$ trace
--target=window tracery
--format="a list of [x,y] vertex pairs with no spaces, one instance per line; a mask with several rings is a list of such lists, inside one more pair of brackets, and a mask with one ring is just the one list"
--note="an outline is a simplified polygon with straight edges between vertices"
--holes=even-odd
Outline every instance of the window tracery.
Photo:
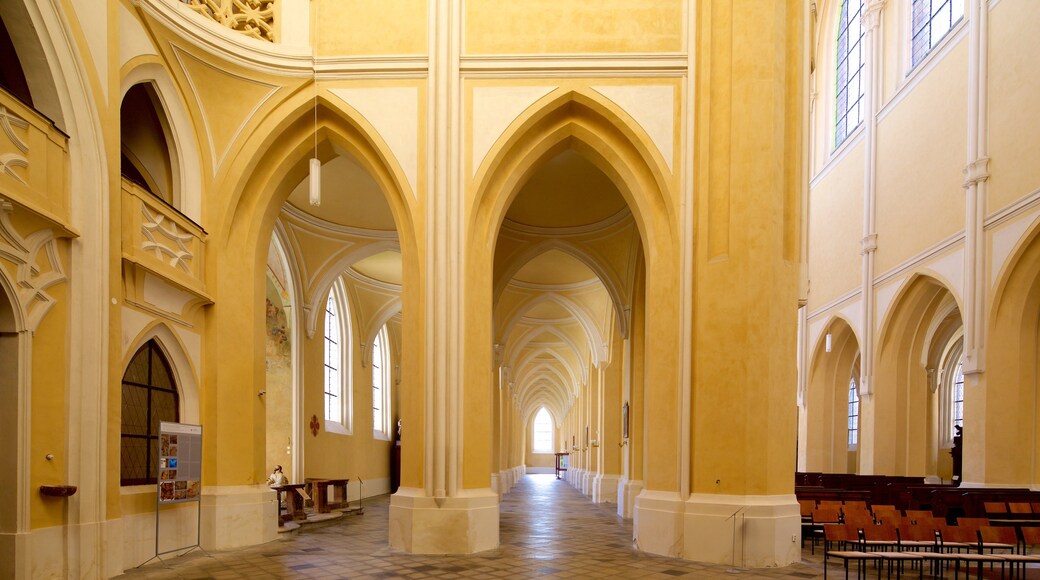
[[843,0],[839,17],[837,41],[835,146],[840,146],[852,132],[863,120],[863,98],[864,94],[863,77],[863,0]]
[[183,0],[181,1],[194,11],[213,20],[226,27],[256,39],[275,42],[274,19],[275,0]]

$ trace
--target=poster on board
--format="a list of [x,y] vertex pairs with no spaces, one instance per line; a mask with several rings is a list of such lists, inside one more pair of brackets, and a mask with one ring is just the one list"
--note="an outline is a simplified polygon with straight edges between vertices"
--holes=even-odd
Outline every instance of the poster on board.
[[165,504],[196,501],[201,501],[202,426],[168,422],[161,422],[159,431],[158,476],[158,504]]

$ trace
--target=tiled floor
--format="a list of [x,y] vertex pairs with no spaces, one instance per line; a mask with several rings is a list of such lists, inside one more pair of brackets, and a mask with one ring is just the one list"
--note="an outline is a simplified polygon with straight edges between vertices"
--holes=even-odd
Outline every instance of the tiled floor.
[[[742,570],[644,554],[632,548],[632,524],[617,517],[612,504],[594,504],[567,483],[542,474],[526,476],[502,501],[500,548],[471,556],[425,556],[404,554],[387,546],[388,496],[366,500],[364,515],[346,517],[321,527],[307,527],[297,535],[260,546],[206,555],[197,551],[178,558],[166,558],[166,564],[155,562],[119,577],[128,580],[162,578],[221,579],[246,578],[526,578],[544,576],[563,578],[665,578],[670,577],[803,579],[824,577],[819,549],[814,557],[806,547],[802,562],[785,568]],[[843,568],[837,562],[828,566],[831,578],[844,578]],[[917,577],[916,571],[906,577]]]

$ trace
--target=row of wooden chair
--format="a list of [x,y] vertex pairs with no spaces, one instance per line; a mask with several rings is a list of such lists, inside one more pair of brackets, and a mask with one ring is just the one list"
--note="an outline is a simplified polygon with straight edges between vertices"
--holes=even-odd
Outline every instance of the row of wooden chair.
[[1035,517],[1040,520],[1040,502],[990,502],[984,502],[985,513],[989,516],[995,516],[1005,518],[1031,518]]
[[[965,563],[966,576],[970,571],[971,564],[975,563],[977,576],[981,578],[983,564],[999,565],[1002,579],[1007,566],[1013,579],[1020,569],[1024,577],[1026,564],[1035,563],[1040,564],[1040,556],[1026,554],[1026,545],[1040,545],[1040,528],[1021,527],[1021,541],[1015,528],[1007,526],[991,526],[977,519],[961,518],[967,520],[951,527],[941,520],[924,521],[915,525],[905,520],[896,525],[888,523],[860,527],[853,523],[829,524],[824,527],[824,578],[827,574],[827,562],[830,557],[843,560],[847,579],[850,561],[857,561],[857,577],[866,577],[865,564],[872,562],[877,566],[879,579],[883,567],[887,567],[889,578],[894,570],[898,579],[901,575],[906,561],[920,568],[923,576],[924,563],[930,564],[933,572],[941,578],[946,567],[953,565],[955,577],[959,576],[960,564]],[[851,545],[856,549],[847,549]]]

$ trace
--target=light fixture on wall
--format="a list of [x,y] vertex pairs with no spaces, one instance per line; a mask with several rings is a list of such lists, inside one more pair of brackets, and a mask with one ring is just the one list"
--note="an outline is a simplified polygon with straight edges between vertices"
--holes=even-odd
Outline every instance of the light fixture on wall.
[[[314,92],[313,99],[314,121],[314,132],[313,139],[314,151],[313,156],[309,161],[309,203],[313,206],[320,206],[321,202],[321,163],[317,155],[318,106],[318,82],[316,64],[317,38],[317,29],[315,25],[314,36],[314,46],[312,50],[312,63]],[[315,13],[315,23],[319,22]],[[317,5],[315,5],[315,11],[317,11]]]
[[832,351],[832,335],[828,332],[825,337],[825,350],[828,354]]

